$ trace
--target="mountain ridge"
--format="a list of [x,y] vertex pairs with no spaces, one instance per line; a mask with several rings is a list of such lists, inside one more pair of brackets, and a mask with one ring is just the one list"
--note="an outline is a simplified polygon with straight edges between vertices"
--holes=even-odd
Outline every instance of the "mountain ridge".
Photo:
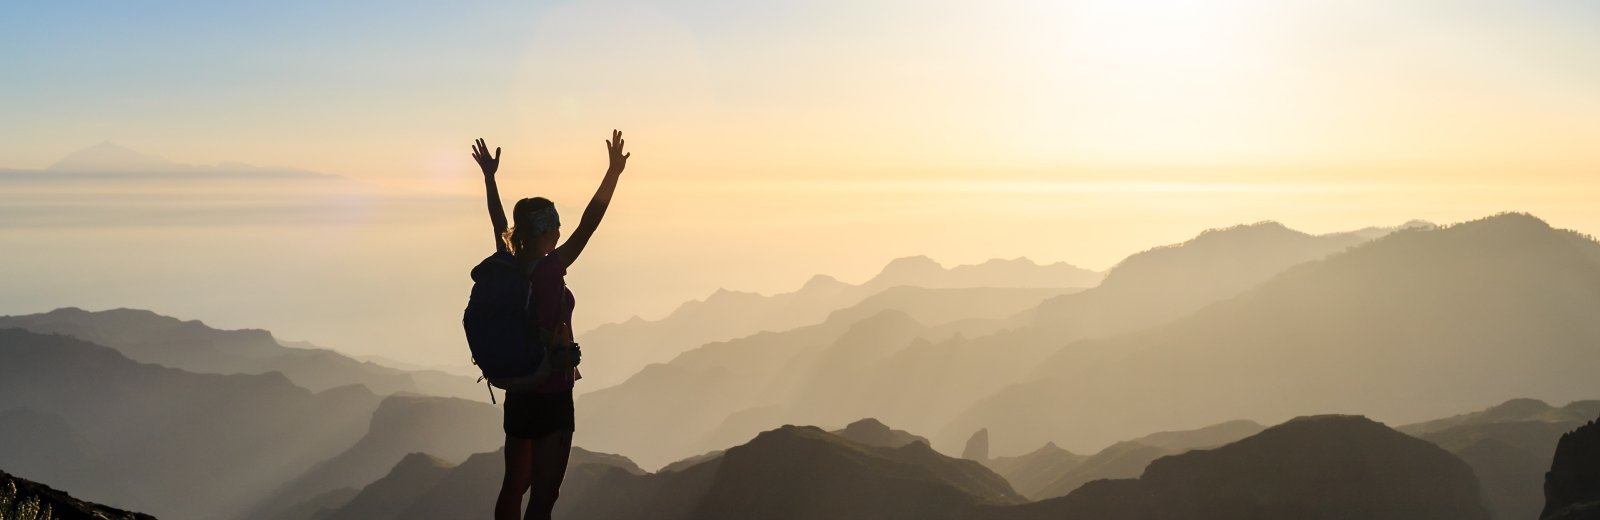
[[[1159,429],[1157,422],[1208,423],[1242,417],[1268,421],[1308,408],[1327,411],[1358,409],[1401,423],[1440,415],[1467,406],[1498,402],[1507,394],[1571,400],[1600,393],[1579,367],[1598,363],[1588,345],[1600,340],[1600,324],[1586,318],[1600,312],[1600,243],[1524,214],[1506,214],[1435,229],[1402,230],[1331,256],[1296,265],[1255,288],[1167,324],[1114,337],[1081,341],[1063,346],[1033,369],[1034,379],[983,398],[934,438],[953,444],[977,426],[988,426],[1004,452],[1055,440],[1071,447],[1103,444],[1128,436],[1134,428]],[[1098,412],[1068,398],[1073,395],[1099,395]],[[1150,388],[1137,382],[1183,381],[1183,387]],[[1434,399],[1394,400],[1396,394],[1438,396]],[[1010,419],[984,410],[1007,409]],[[1344,374],[1363,374],[1358,385]]]

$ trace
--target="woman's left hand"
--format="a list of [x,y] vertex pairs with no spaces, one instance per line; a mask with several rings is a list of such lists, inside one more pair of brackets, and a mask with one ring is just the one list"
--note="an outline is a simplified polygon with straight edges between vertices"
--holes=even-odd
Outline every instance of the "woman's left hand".
[[612,139],[606,141],[606,145],[608,150],[609,161],[608,174],[618,174],[622,172],[631,153],[624,153],[623,148],[624,143],[621,132],[617,130],[613,130]]

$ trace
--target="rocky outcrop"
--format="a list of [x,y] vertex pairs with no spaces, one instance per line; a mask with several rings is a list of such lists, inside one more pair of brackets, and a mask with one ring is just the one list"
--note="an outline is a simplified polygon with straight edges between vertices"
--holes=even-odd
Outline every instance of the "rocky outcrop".
[[1545,488],[1546,504],[1540,520],[1600,520],[1600,424],[1593,421],[1561,437],[1550,469],[1545,478]]
[[151,515],[126,511],[77,499],[67,493],[39,483],[16,477],[0,471],[0,518],[14,520],[155,520]]
[[982,462],[989,460],[989,436],[987,428],[983,428],[975,432],[968,440],[963,451],[962,458],[970,460],[974,460]]

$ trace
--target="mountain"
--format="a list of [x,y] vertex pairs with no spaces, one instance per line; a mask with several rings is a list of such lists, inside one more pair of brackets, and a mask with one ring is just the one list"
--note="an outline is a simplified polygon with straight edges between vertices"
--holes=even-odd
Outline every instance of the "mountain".
[[1195,449],[1211,448],[1227,444],[1261,432],[1265,427],[1251,421],[1238,420],[1192,430],[1161,432],[1114,444],[1091,456],[1076,455],[1050,443],[1024,456],[990,460],[986,464],[1006,478],[1021,493],[1033,500],[1039,500],[1066,495],[1089,482],[1105,479],[1133,478],[1141,474],[1150,462],[1162,457]]
[[1062,262],[1040,265],[1026,258],[1006,259],[991,259],[979,264],[961,265],[946,268],[926,256],[911,256],[892,260],[875,276],[860,286],[871,294],[894,287],[905,286],[935,288],[1077,288],[1096,286],[1101,279],[1101,274]]
[[107,141],[71,153],[59,160],[47,169],[57,171],[92,172],[129,172],[168,171],[182,167],[177,164],[157,156],[137,152],[111,142]]
[[1255,287],[1294,266],[1330,255],[1372,240],[1374,233],[1353,232],[1313,235],[1291,229],[1279,223],[1267,222],[1208,230],[1183,243],[1154,248],[1128,257],[1111,269],[1099,286],[1081,293],[1059,297],[1046,302],[1036,311],[1034,318],[1041,326],[1074,339],[1106,336],[1159,324],[1185,316],[1213,302],[1229,298]]
[[962,453],[961,458],[971,460],[982,462],[989,459],[989,454],[988,433],[987,429],[980,429],[971,436],[965,446]]
[[1010,457],[998,457],[983,461],[985,465],[1007,480],[1020,494],[1031,499],[1037,500],[1041,491],[1083,462],[1087,457],[1060,448],[1053,443],[1047,443],[1038,449],[1022,455]]
[[1063,263],[1040,265],[1026,259],[993,260],[980,264],[945,268],[927,257],[909,257],[892,260],[877,276],[857,286],[820,274],[795,291],[768,296],[749,292],[718,290],[704,299],[685,303],[658,321],[638,319],[602,325],[579,335],[578,341],[597,347],[585,351],[586,374],[583,388],[600,389],[619,383],[649,364],[667,361],[684,351],[710,343],[731,340],[766,331],[782,331],[822,322],[830,312],[857,304],[880,292],[902,286],[944,289],[977,288],[1033,289],[1037,297],[1022,308],[1069,289],[1089,287],[1099,282],[1100,274]]
[[1491,516],[1498,520],[1537,518],[1545,503],[1543,483],[1545,471],[1550,467],[1560,438],[1565,433],[1581,426],[1588,420],[1600,415],[1600,401],[1576,401],[1557,408],[1539,400],[1522,398],[1511,400],[1484,410],[1400,427],[1400,431],[1434,443],[1452,452],[1469,464],[1480,480]]
[[[787,423],[837,424],[863,417],[874,417],[919,431],[938,430],[963,411],[1017,381],[1028,380],[1038,364],[1087,331],[1034,323],[1061,306],[1116,310],[1126,326],[1152,327],[1166,319],[1166,302],[1171,296],[1153,288],[1176,277],[1171,273],[1240,281],[1266,277],[1253,271],[1268,263],[1237,260],[1258,255],[1276,260],[1275,269],[1288,269],[1293,261],[1338,251],[1363,238],[1340,234],[1317,237],[1266,224],[1208,232],[1192,241],[1138,255],[1112,271],[1122,282],[1044,300],[1019,290],[898,288],[885,291],[850,308],[833,311],[822,324],[708,344],[685,352],[666,364],[650,365],[622,384],[580,396],[578,433],[584,445],[624,453],[649,466],[731,446],[761,431]],[[958,451],[969,433],[989,424],[964,424],[962,435],[936,437],[934,445]],[[926,260],[897,261],[891,278],[930,270]],[[1226,298],[1238,289],[1228,283],[1189,284],[1216,292],[1190,299]],[[1017,440],[990,427],[995,452],[1020,451]],[[918,323],[924,318],[948,319],[942,330]],[[1162,421],[1143,426],[1145,432],[1170,427],[1173,423]],[[642,428],[657,432],[647,438],[625,434]],[[1025,446],[1039,446],[1049,438],[1027,438]],[[1228,254],[1218,252],[1230,245],[1249,249]],[[1098,446],[1129,436],[1124,430]],[[1075,425],[1092,432],[1100,426]],[[1140,281],[1143,272],[1157,279]]]
[[[1401,432],[1424,438],[1463,426],[1479,426],[1498,423],[1514,422],[1582,423],[1600,414],[1600,400],[1586,400],[1574,401],[1562,407],[1556,407],[1538,399],[1516,398],[1479,411],[1407,425],[1398,428]],[[1553,455],[1555,439],[1551,439],[1549,447]]]
[[917,442],[928,444],[928,439],[910,433],[903,430],[893,429],[876,419],[866,418],[851,423],[841,429],[828,432],[854,442],[869,446],[892,448],[899,448]]
[[24,474],[34,481],[49,483],[69,483],[93,469],[93,463],[101,454],[60,415],[23,407],[0,411],[0,467]]
[[236,163],[230,163],[202,166],[177,163],[161,157],[132,150],[121,145],[107,141],[68,154],[47,168],[41,173],[83,175],[109,175],[119,177],[139,177],[175,175],[203,175],[281,179],[339,179],[335,176],[291,168],[259,167]]
[[1467,465],[1444,450],[1359,416],[1317,416],[1297,418],[1221,448],[1193,451],[1154,460],[1138,479],[1095,481],[1066,496],[1009,508],[989,508],[971,516],[973,520],[1089,519],[1110,520],[1238,520],[1291,518],[1308,520],[1359,519],[1372,520],[1487,520],[1476,480]]
[[230,374],[259,374],[279,372],[296,384],[315,391],[351,384],[361,384],[380,394],[409,392],[479,399],[484,390],[469,378],[433,371],[404,371],[368,362],[358,361],[331,350],[287,347],[265,330],[221,330],[212,328],[199,321],[185,321],[144,310],[120,309],[92,312],[74,308],[61,308],[46,313],[0,317],[0,328],[15,327],[46,334],[63,334],[116,349],[133,360],[203,373]]
[[500,410],[488,404],[451,398],[398,395],[385,398],[373,413],[366,434],[349,448],[284,484],[280,489],[261,501],[249,518],[267,519],[277,517],[285,508],[342,488],[361,488],[383,477],[399,461],[414,453],[422,453],[452,465],[463,461],[470,455],[491,450],[503,445],[504,437]]
[[[296,520],[360,519],[365,520],[429,520],[443,518],[491,518],[503,473],[503,451],[474,454],[458,465],[421,453],[407,455],[383,477],[368,485],[352,498],[322,509],[310,516],[298,516]],[[563,508],[572,502],[585,499],[596,491],[595,483],[612,472],[622,475],[644,475],[643,471],[625,457],[589,451],[575,446],[571,451],[557,509],[557,518],[575,518],[565,515]],[[608,492],[598,494],[600,500],[616,500],[621,495]]]
[[1175,424],[1202,424],[1242,417],[1271,421],[1304,410],[1327,411],[1358,410],[1399,422],[1411,422],[1517,395],[1567,400],[1600,394],[1600,381],[1586,369],[1600,363],[1600,321],[1591,318],[1600,313],[1600,245],[1587,236],[1553,228],[1529,215],[1506,214],[1442,228],[1403,230],[1321,260],[1303,263],[1238,296],[1220,301],[1166,325],[1106,338],[1071,342],[1033,368],[1028,380],[981,399],[934,437],[935,442],[957,443],[976,427],[989,427],[996,450],[1011,451],[1053,440],[1067,447],[1107,444],[1141,429],[1159,429]]
[[[1476,480],[1468,466],[1443,449],[1359,416],[1300,417],[1221,447],[1159,458],[1134,479],[1094,481],[1066,496],[1026,504],[996,474],[971,461],[942,456],[919,441],[896,448],[864,445],[814,427],[786,426],[765,432],[725,453],[679,471],[646,474],[630,468],[587,463],[575,452],[554,518],[596,520],[662,520],[759,518],[786,520],[838,519],[1083,520],[1187,520],[1260,519],[1487,520]],[[477,454],[439,478],[438,464],[414,455],[368,489],[391,491],[367,503],[382,504],[385,510],[362,518],[472,518],[489,516],[499,478],[499,454]],[[400,503],[408,504],[398,516],[388,515]],[[437,479],[431,486],[406,484]]]
[[[728,449],[722,457],[677,472],[634,476],[611,471],[599,484],[606,494],[594,494],[573,502],[566,514],[557,517],[603,520],[637,519],[732,519],[741,518],[794,519],[921,519],[954,518],[978,504],[999,505],[1023,502],[1002,479],[975,462],[944,457],[918,441],[896,448],[863,445],[813,427],[786,426],[760,434],[745,444]],[[627,496],[631,500],[615,500],[615,496]]]
[[1600,427],[1594,420],[1560,437],[1550,469],[1545,478],[1546,503],[1539,518],[1543,520],[1600,520],[1600,471]]
[[66,493],[42,484],[16,477],[0,470],[0,517],[9,520],[56,520],[155,520],[150,515],[126,511],[77,499]]
[[[70,449],[75,445],[87,446],[90,453],[69,463],[88,470],[68,473],[56,468],[6,467],[23,475],[56,473],[49,485],[72,490],[84,498],[177,519],[233,517],[264,494],[355,442],[366,428],[366,419],[378,405],[379,398],[363,386],[353,385],[313,392],[297,386],[279,374],[243,375],[200,374],[133,361],[114,350],[66,336],[44,335],[17,329],[0,329],[0,410],[15,418],[18,410],[44,431],[71,435],[74,440],[50,450]],[[0,461],[28,460],[32,445],[0,445]],[[6,424],[7,435],[17,434],[17,427]]]
[[[648,467],[655,467],[696,454],[725,448],[790,419],[822,417],[822,424],[839,424],[867,416],[845,402],[818,408],[816,413],[797,412],[785,406],[795,401],[795,396],[818,383],[818,375],[849,375],[855,366],[876,362],[920,340],[948,338],[961,333],[981,335],[1002,326],[998,321],[968,320],[942,325],[924,325],[902,311],[888,310],[854,321],[855,312],[847,310],[832,314],[824,323],[777,333],[763,333],[726,342],[709,344],[682,354],[669,363],[650,365],[620,385],[584,394],[578,398],[576,443],[604,451],[626,454]],[[651,431],[652,435],[636,435],[640,431]]]
[[1140,444],[1180,452],[1196,449],[1211,448],[1231,443],[1259,433],[1267,428],[1253,421],[1245,420],[1234,420],[1196,429],[1188,430],[1159,432],[1140,437],[1131,441]]
[[[1315,236],[1291,230],[1273,222],[1206,231],[1192,240],[1135,254],[1114,267],[1100,286],[1052,298],[1007,320],[1005,330],[989,335],[974,335],[917,343],[876,361],[819,373],[807,390],[798,393],[793,407],[806,412],[784,419],[825,423],[852,416],[873,416],[920,431],[940,431],[933,445],[956,451],[972,430],[988,427],[995,452],[1018,452],[1054,440],[1042,434],[1018,439],[1009,428],[974,421],[941,431],[955,417],[1011,384],[1038,378],[1036,366],[1075,341],[1156,327],[1214,302],[1229,298],[1295,265],[1339,252],[1367,240],[1373,233],[1343,233]],[[1130,436],[1126,429],[1088,446],[1102,446]],[[1145,431],[1167,428],[1180,423],[1160,422],[1147,425]],[[1092,431],[1100,426],[1075,424],[1076,428]]]
[[407,502],[395,498],[417,496],[432,488],[445,478],[453,466],[447,461],[422,453],[414,453],[406,456],[378,481],[366,486],[345,505],[322,517],[331,520],[363,520],[383,518],[395,518],[408,506]]
[[714,450],[712,451],[678,460],[661,467],[657,472],[661,474],[677,472],[683,471],[695,466],[708,462],[718,461],[726,450]]
[[1046,485],[1038,489],[1029,497],[1038,500],[1067,495],[1089,482],[1098,480],[1135,478],[1141,474],[1151,462],[1160,458],[1177,453],[1177,450],[1147,445],[1134,441],[1124,441],[1109,446],[1075,465]]

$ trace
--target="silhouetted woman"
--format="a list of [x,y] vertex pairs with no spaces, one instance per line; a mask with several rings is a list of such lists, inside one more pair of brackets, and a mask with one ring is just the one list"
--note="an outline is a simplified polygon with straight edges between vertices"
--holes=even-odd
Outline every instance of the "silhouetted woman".
[[[491,157],[482,138],[473,145],[473,156],[484,172],[489,211],[494,228],[497,251],[510,251],[525,268],[532,283],[531,304],[536,325],[554,336],[554,345],[573,346],[570,322],[574,300],[563,279],[567,269],[580,255],[602,219],[630,154],[623,152],[622,134],[614,129],[611,140],[606,141],[610,166],[575,230],[559,247],[560,219],[552,202],[542,197],[520,199],[513,208],[514,227],[508,228],[494,176],[498,168],[500,148]],[[495,507],[496,520],[518,519],[524,492],[531,492],[525,518],[535,520],[550,519],[566,469],[574,429],[573,386],[580,375],[575,368],[556,371],[537,385],[509,385],[504,400],[505,474]],[[575,366],[577,354],[575,347],[549,356],[560,366]]]

